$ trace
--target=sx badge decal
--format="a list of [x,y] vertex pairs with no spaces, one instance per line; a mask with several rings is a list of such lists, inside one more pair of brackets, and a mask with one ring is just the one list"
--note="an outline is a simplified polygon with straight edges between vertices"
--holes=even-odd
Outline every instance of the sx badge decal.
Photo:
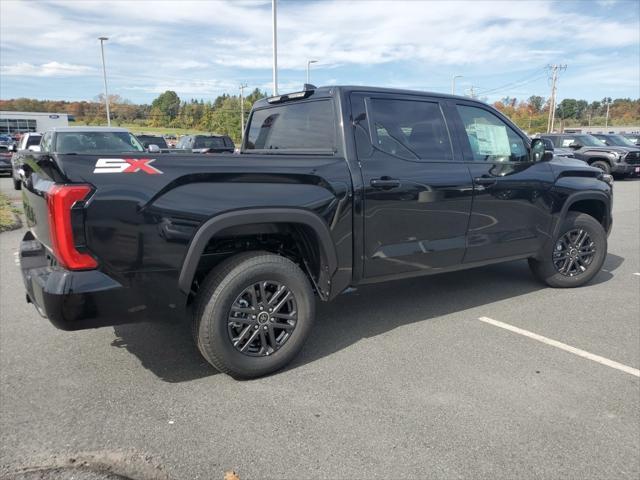
[[101,158],[97,160],[93,173],[135,173],[141,171],[148,174],[162,174],[163,172],[150,164],[156,159],[138,158]]

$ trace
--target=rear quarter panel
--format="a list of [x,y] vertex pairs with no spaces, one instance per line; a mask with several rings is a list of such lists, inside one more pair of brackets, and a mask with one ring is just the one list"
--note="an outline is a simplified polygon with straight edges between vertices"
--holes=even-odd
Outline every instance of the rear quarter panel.
[[352,240],[351,181],[345,159],[334,157],[271,155],[214,155],[166,154],[151,156],[147,155],[135,156],[154,159],[153,166],[163,173],[151,175],[140,171],[133,173],[93,173],[97,158],[111,158],[116,156],[61,156],[60,162],[66,175],[77,182],[88,182],[97,188],[87,204],[85,215],[85,231],[88,248],[98,259],[106,273],[124,283],[134,282],[142,275],[161,276],[163,284],[157,287],[171,297],[178,291],[177,280],[189,244],[199,226],[209,219],[221,213],[240,209],[262,207],[292,207],[308,209],[319,215],[327,224],[335,244],[338,257],[338,269],[350,269],[352,264]]

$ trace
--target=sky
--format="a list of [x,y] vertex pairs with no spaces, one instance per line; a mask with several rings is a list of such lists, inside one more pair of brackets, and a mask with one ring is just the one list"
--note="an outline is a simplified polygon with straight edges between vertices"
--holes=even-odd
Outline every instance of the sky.
[[[311,66],[311,83],[319,86],[336,84],[381,86],[451,93],[452,76],[463,75],[456,80],[456,94],[469,94],[471,87],[476,94],[491,102],[507,96],[525,100],[531,95],[550,96],[549,64],[567,64],[559,79],[558,97],[600,100],[604,97],[640,97],[640,0],[486,1],[278,0],[278,67],[280,92],[302,90],[308,59],[319,61]],[[181,98],[210,100],[223,93],[238,94],[240,83],[272,93],[272,29],[270,0],[131,1],[53,0],[32,1],[0,0],[0,99],[21,97],[64,100],[92,100],[103,91],[99,36],[109,36],[105,49],[109,91],[135,103],[149,103],[164,90],[175,90]]]

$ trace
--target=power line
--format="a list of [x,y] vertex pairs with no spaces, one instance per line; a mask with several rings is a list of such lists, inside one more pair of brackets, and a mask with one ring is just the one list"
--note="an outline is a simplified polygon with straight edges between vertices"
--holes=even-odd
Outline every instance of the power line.
[[540,69],[536,69],[536,70],[522,78],[518,80],[512,81],[500,86],[487,89],[481,89],[479,94],[485,95],[491,93],[493,93],[497,91],[506,89],[523,84],[529,83],[545,76],[546,72],[540,72]]

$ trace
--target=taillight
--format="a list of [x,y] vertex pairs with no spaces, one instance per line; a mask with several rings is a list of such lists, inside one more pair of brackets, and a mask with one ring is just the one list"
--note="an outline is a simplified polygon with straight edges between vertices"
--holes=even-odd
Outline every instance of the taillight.
[[49,224],[52,247],[55,257],[63,267],[72,270],[84,270],[97,268],[97,261],[90,255],[77,250],[74,240],[72,218],[72,208],[76,202],[84,200],[91,191],[91,187],[87,185],[54,185],[47,193],[47,199],[49,218]]

